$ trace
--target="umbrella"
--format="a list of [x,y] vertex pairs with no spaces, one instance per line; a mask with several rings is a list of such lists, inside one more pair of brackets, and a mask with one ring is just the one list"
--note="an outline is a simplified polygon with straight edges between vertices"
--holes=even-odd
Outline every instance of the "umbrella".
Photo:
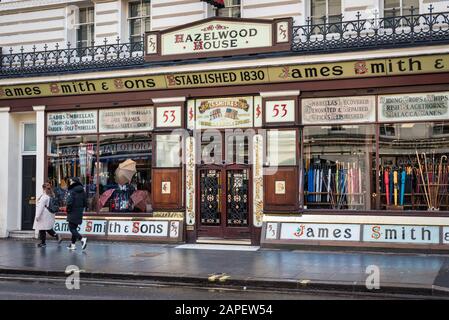
[[147,191],[139,190],[135,190],[137,191],[134,191],[130,198],[133,202],[134,206],[144,212],[146,211],[146,207],[148,196],[148,195]]
[[103,208],[106,203],[113,193],[114,191],[114,189],[109,189],[102,194],[99,199],[99,209]]
[[132,178],[137,171],[136,170],[136,162],[130,159],[128,159],[118,165],[120,166],[116,169],[115,174],[116,182],[120,184],[121,185],[131,182]]

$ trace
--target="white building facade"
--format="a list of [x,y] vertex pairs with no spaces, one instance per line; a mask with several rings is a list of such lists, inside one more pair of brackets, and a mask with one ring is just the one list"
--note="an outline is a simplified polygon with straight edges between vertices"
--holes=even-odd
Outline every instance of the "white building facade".
[[[0,238],[8,237],[11,232],[30,229],[36,196],[41,193],[41,185],[50,179],[60,188],[64,176],[77,175],[82,170],[92,170],[85,183],[93,185],[91,201],[83,231],[93,236],[122,239],[130,236],[123,230],[138,228],[132,239],[177,242],[194,242],[209,239],[268,245],[305,245],[397,247],[445,250],[449,242],[449,205],[447,197],[447,167],[449,123],[448,105],[436,106],[429,102],[419,116],[388,116],[388,110],[395,109],[393,95],[402,100],[402,107],[427,98],[436,102],[449,100],[449,26],[449,0],[232,0],[216,1],[186,0],[91,0],[1,0],[0,5],[0,149]],[[200,141],[193,136],[183,140],[186,162],[180,165],[158,157],[169,149],[168,132],[177,129],[196,130],[203,110],[198,104],[223,104],[246,97],[252,124],[231,127],[256,130],[253,149],[243,151],[244,156],[250,153],[255,163],[230,161],[223,155],[224,165],[202,163],[193,149]],[[196,60],[194,51],[188,55],[176,54],[173,58],[153,57],[149,47],[153,38],[163,48],[164,35],[173,32],[193,32],[216,22],[220,28],[246,27],[260,33],[265,29],[273,44],[260,49],[250,43],[236,43],[243,51],[206,53]],[[112,183],[111,169],[132,153],[136,154],[137,174],[132,184],[148,198],[141,209],[134,208],[118,210],[109,197],[104,204],[101,199]],[[135,109],[148,112],[151,124],[130,134],[104,129],[108,112],[117,108],[124,112]],[[270,139],[257,130],[285,132],[285,142],[294,148],[276,151],[284,163],[276,174],[268,177],[263,173],[271,157],[257,154],[258,146],[270,153]],[[50,129],[53,120],[68,114],[86,117],[90,111],[95,122],[91,131],[76,131],[55,135]],[[133,150],[121,157],[106,149],[122,146],[144,148],[148,141],[148,149]],[[317,107],[341,104],[347,111],[337,117]],[[288,113],[290,106],[294,116],[287,122],[269,118],[269,111]],[[247,194],[233,194],[229,183],[243,178]],[[426,174],[420,162],[424,153],[433,159],[432,177]],[[226,85],[227,69],[242,74],[242,81]],[[76,143],[87,145],[74,161],[66,159]],[[159,121],[172,113],[181,119],[178,125],[166,126]],[[216,196],[217,209],[210,213],[201,199]],[[79,160],[82,152],[91,152],[92,168]],[[246,212],[230,207],[243,205],[229,200],[245,197]],[[216,181],[217,194],[208,194],[206,184]],[[402,142],[409,133],[410,126],[414,128],[415,140]],[[284,44],[279,38],[285,30],[289,37]],[[345,138],[353,145],[359,143],[359,149],[344,145]],[[256,119],[257,106],[262,108],[262,119]],[[223,140],[223,154],[227,154],[227,142]],[[348,180],[339,181],[339,174],[347,175]],[[348,136],[337,136],[336,131],[347,132]],[[164,234],[150,235],[152,228]],[[363,109],[367,112],[348,116]],[[326,145],[320,138],[335,144]],[[293,160],[285,154],[296,154]],[[253,70],[258,78],[250,78]],[[207,84],[213,76],[216,82]]]

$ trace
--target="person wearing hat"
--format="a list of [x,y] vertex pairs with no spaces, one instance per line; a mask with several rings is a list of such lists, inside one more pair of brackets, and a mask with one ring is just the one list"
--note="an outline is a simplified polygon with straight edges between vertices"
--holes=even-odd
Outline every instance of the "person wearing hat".
[[77,177],[74,177],[69,179],[69,193],[67,199],[67,220],[69,224],[69,229],[72,235],[71,240],[71,244],[67,248],[70,250],[76,250],[76,241],[81,241],[83,251],[87,246],[87,238],[80,235],[78,231],[78,226],[82,224],[84,210],[87,205],[87,198],[84,189],[83,185]]

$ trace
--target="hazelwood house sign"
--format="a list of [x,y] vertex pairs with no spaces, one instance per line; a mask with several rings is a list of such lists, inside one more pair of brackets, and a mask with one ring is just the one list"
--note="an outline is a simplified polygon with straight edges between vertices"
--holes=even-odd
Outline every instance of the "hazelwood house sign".
[[148,32],[146,35],[145,47],[146,59],[148,61],[208,57],[230,55],[231,51],[233,55],[241,53],[254,53],[280,51],[290,51],[291,34],[289,30],[293,19],[289,18],[272,20],[250,19],[218,18],[214,17],[182,26],[165,30],[161,32]]

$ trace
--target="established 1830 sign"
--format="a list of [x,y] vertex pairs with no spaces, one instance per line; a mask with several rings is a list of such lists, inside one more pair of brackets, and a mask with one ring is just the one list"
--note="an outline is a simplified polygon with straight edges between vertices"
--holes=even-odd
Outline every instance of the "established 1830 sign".
[[230,51],[234,55],[239,54],[282,51],[286,51],[290,50],[291,37],[291,31],[292,18],[287,18],[271,20],[251,19],[240,19],[219,17],[216,17],[173,28],[160,32],[158,31],[146,33],[145,40],[145,58],[147,61],[181,59],[230,55]]

